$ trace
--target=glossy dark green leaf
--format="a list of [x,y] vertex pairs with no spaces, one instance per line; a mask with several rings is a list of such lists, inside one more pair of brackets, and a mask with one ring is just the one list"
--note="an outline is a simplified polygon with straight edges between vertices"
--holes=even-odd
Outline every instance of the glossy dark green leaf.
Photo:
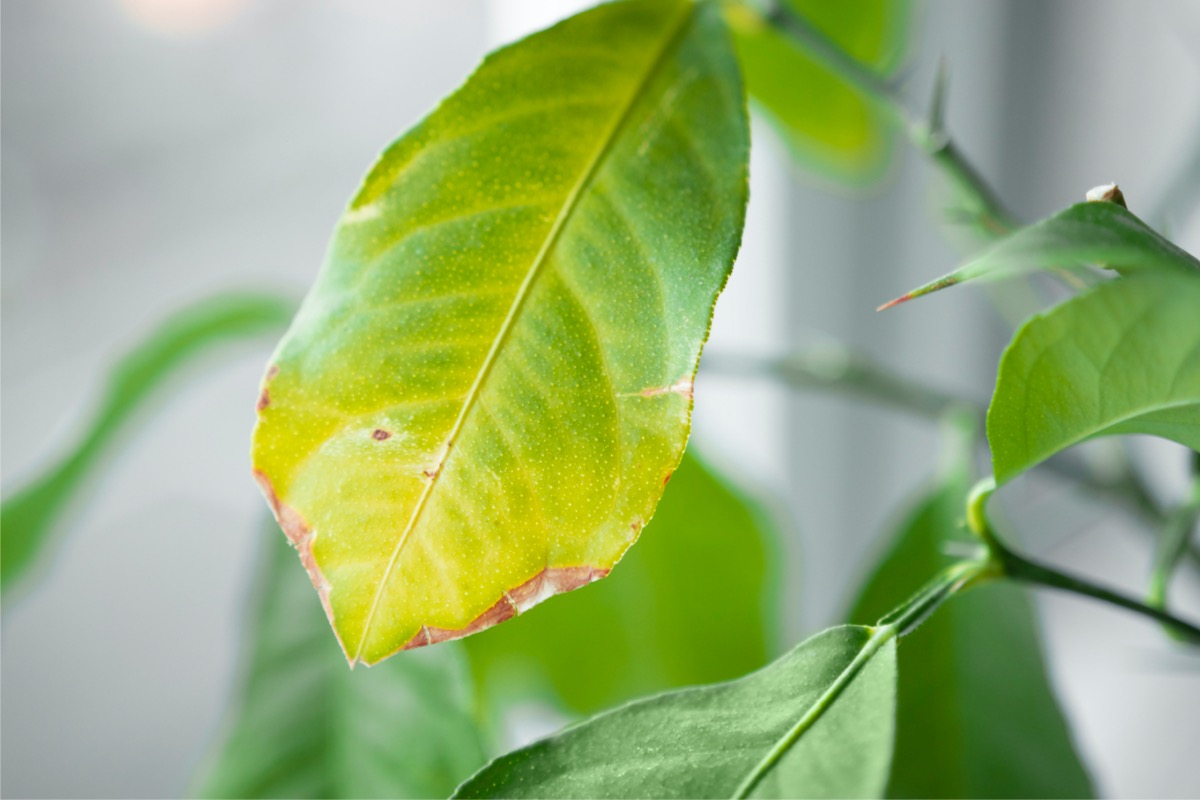
[[1122,206],[1112,202],[1084,202],[1072,206],[1046,219],[1023,228],[988,248],[984,253],[958,269],[881,306],[881,310],[959,283],[974,279],[1007,278],[1038,271],[1070,268],[1091,264],[1129,273],[1144,271],[1176,271],[1200,275],[1200,262],[1193,256],[1159,234]]
[[1151,433],[1200,450],[1200,274],[1171,272],[1139,275],[1111,280],[1025,322],[1001,358],[996,387],[988,413],[987,430],[997,485],[1001,484],[1061,450],[1091,437],[1128,433]]
[[556,595],[605,577],[648,522],[687,441],[695,373],[715,303],[739,247],[747,195],[748,129],[736,60],[717,7],[683,0],[637,0],[604,4],[489,55],[466,83],[384,153],[339,221],[324,268],[267,371],[252,448],[254,472],[281,523],[300,547],[350,662],[375,663],[399,651],[478,632]]
[[[947,602],[918,629],[903,639],[898,651],[899,675],[896,747],[887,795],[905,798],[1060,798],[1091,797],[1092,789],[1051,686],[1043,662],[1037,622],[1025,589],[1014,585],[992,583],[975,588]],[[908,513],[893,542],[858,598],[850,619],[861,622],[875,621],[906,598],[931,575],[950,563],[946,549],[971,547],[960,526],[969,486],[965,462]]]
[[294,302],[276,296],[244,293],[212,297],[177,312],[152,332],[137,347],[114,366],[100,406],[85,433],[72,450],[21,489],[4,500],[0,514],[0,534],[3,553],[1,579],[5,593],[32,563],[63,513],[103,462],[108,448],[163,383],[216,344],[282,330],[295,310]]
[[350,670],[329,632],[329,623],[292,549],[272,520],[258,578],[242,684],[223,740],[199,775],[197,794],[214,798],[302,797],[307,798],[409,798],[444,797],[485,760],[466,666],[459,647],[453,643],[403,655],[373,669]]
[[[723,8],[734,34],[745,81],[754,106],[773,124],[798,162],[818,174],[842,182],[865,184],[878,178],[889,161],[893,137],[890,123],[861,94],[770,26],[750,3],[727,2]],[[782,0],[861,62],[884,73],[895,67],[904,51],[913,4],[907,0],[861,0],[851,3],[822,0]]]
[[[651,523],[611,577],[465,640],[476,678],[491,696],[533,695],[562,702],[568,709],[588,713],[655,691],[734,678],[762,666],[769,658],[770,629],[777,606],[777,570],[772,569],[775,535],[763,512],[689,452],[671,479]],[[713,603],[714,588],[718,586],[722,601]]]
[[597,716],[494,761],[460,787],[455,797],[572,798],[674,797],[689,798],[750,797],[872,797],[884,789],[892,750],[895,694],[895,628],[872,629],[848,626],[823,631],[756,673],[728,683],[671,692],[635,702]]

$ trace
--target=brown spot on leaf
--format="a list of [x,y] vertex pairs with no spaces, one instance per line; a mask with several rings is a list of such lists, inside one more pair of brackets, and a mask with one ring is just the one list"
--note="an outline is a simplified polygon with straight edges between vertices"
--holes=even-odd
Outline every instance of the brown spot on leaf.
[[652,387],[641,390],[640,395],[647,398],[669,394],[677,394],[691,399],[693,396],[694,385],[691,377],[685,376],[669,386],[663,387]]
[[270,405],[270,398],[268,385],[273,378],[278,374],[279,370],[278,365],[271,364],[269,367],[262,381],[260,393],[256,406],[257,411],[261,412]]
[[464,628],[450,629],[427,625],[399,649],[406,650],[464,637],[505,621],[528,610],[549,597],[576,589],[607,576],[610,569],[588,566],[548,567],[517,587],[502,593],[498,601],[485,611]]
[[379,441],[383,441],[391,437],[391,433],[385,430],[381,429],[375,429],[372,435],[374,439]]

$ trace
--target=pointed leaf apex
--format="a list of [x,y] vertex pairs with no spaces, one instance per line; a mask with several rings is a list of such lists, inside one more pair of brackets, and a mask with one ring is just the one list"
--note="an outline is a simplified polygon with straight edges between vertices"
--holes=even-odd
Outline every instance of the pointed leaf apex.
[[882,311],[908,301],[937,291],[956,284],[963,280],[962,275],[956,272],[937,279],[896,298],[880,306],[875,310]]
[[910,293],[907,293],[884,303],[876,308],[876,312],[881,312],[903,303],[909,300],[914,296]]

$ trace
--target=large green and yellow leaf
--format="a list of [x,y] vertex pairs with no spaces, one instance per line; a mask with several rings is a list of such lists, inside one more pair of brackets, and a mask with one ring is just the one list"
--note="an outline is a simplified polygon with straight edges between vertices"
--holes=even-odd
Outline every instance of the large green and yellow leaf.
[[409,798],[444,797],[484,762],[482,739],[476,720],[469,676],[462,652],[453,645],[408,654],[371,670],[349,671],[328,632],[328,624],[305,576],[296,566],[294,554],[272,520],[257,576],[241,685],[220,744],[209,757],[196,781],[195,794],[215,798]]
[[1029,320],[1018,332],[1001,359],[997,383],[988,413],[987,429],[996,481],[1000,485],[1059,451],[1090,437],[1139,432],[1164,437],[1200,451],[1200,275],[1167,272],[1114,279]]
[[1200,261],[1155,231],[1122,206],[1112,202],[1084,202],[1072,206],[1048,218],[1023,228],[994,244],[974,259],[956,270],[907,293],[881,307],[886,308],[969,280],[1004,279],[1044,270],[1069,269],[1085,265],[1096,265],[1129,274],[1141,271],[1173,271],[1193,274],[1200,277]]
[[[748,92],[756,107],[776,128],[796,161],[819,175],[850,184],[866,184],[878,178],[889,160],[893,137],[890,122],[865,97],[768,23],[752,2],[727,1],[723,8],[733,31]],[[912,8],[910,0],[859,0],[853,3],[822,0],[782,0],[862,64],[884,73],[898,64],[907,37]]]
[[[688,451],[669,484],[652,522],[612,576],[589,590],[572,593],[527,615],[464,640],[478,683],[488,696],[498,701],[518,695],[556,701],[573,711],[588,713],[657,691],[736,678],[764,665],[770,657],[771,629],[777,606],[778,571],[772,568],[776,538],[764,512]],[[714,587],[720,587],[721,603],[712,603]]]
[[660,694],[597,716],[529,746],[496,759],[458,789],[456,798],[583,798],[876,797],[885,789],[893,743],[896,677],[895,629],[848,626],[830,629],[812,637],[764,669],[736,681]]
[[[1072,798],[1093,796],[1089,778],[1075,749],[1043,664],[1037,621],[1024,588],[995,581],[955,597],[900,643],[896,746],[887,795],[899,798]],[[971,547],[960,526],[969,489],[968,452],[964,457],[938,488],[926,496],[909,513],[857,601],[850,619],[862,622],[875,621],[909,596],[915,587],[949,564],[948,547]]]
[[263,384],[253,448],[254,470],[286,531],[298,545],[350,662],[375,663],[400,649],[458,637],[500,622],[550,596],[604,577],[637,538],[682,454],[689,426],[692,381],[716,297],[727,277],[739,243],[747,191],[747,129],[737,67],[717,8],[684,0],[642,0],[601,6],[490,55],[465,85],[384,153],[343,215],[317,282],[276,353]]
[[272,295],[239,292],[207,298],[174,313],[114,365],[97,411],[74,447],[25,486],[4,499],[0,512],[0,581],[7,594],[41,553],[64,512],[81,494],[106,461],[114,444],[163,386],[215,346],[266,334],[275,334],[285,326],[294,309],[294,301]]

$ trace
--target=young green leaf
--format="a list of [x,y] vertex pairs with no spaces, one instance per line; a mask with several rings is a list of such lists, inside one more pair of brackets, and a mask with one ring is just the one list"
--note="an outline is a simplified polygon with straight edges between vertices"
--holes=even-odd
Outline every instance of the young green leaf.
[[998,486],[1061,450],[1094,436],[1141,432],[1170,439],[1200,450],[1200,274],[1146,274],[1109,281],[1025,322],[1002,356],[995,392],[988,412],[987,429]]
[[202,353],[221,343],[282,330],[295,309],[293,302],[276,296],[244,293],[211,297],[175,313],[113,367],[106,393],[86,433],[68,454],[20,490],[5,499],[0,510],[0,546],[4,552],[0,567],[0,580],[6,593],[36,558],[67,506],[76,498],[102,462],[108,447],[160,387]]
[[[588,713],[655,691],[734,678],[765,665],[777,596],[774,570],[767,567],[776,537],[764,513],[689,452],[672,477],[654,518],[614,575],[585,591],[572,593],[517,619],[464,640],[478,683],[492,696],[547,693],[573,711]],[[720,587],[722,602],[712,603],[713,587]]]
[[[748,91],[756,106],[778,131],[797,162],[830,179],[853,184],[868,184],[880,177],[890,158],[893,137],[890,123],[866,98],[768,24],[747,2],[727,2],[723,9],[733,31]],[[796,0],[783,0],[866,65],[884,71],[894,68],[903,52],[911,15],[911,2],[891,0],[867,0],[850,4]]]
[[1200,261],[1159,234],[1122,206],[1112,202],[1084,202],[1072,206],[1048,218],[1019,230],[987,249],[982,255],[956,270],[881,306],[881,310],[959,283],[978,278],[1007,278],[1042,270],[1065,269],[1091,264],[1129,273],[1140,271],[1180,271],[1200,275]]
[[210,756],[197,781],[197,795],[216,798],[295,797],[315,798],[444,797],[484,761],[480,732],[472,714],[473,703],[466,666],[455,644],[407,654],[373,670],[350,672],[328,633],[328,623],[305,575],[296,566],[297,557],[272,520],[261,559],[240,696],[231,713],[223,740]]
[[748,136],[737,66],[716,7],[682,0],[643,0],[602,5],[489,56],[465,85],[383,154],[341,220],[319,279],[274,356],[263,385],[253,443],[254,471],[282,524],[299,548],[350,662],[375,663],[400,650],[463,636],[509,618],[548,597],[604,577],[638,536],[682,454],[690,421],[692,382],[714,304],[737,252],[746,204]]
[[567,798],[670,797],[693,798],[740,797],[871,797],[883,792],[892,752],[896,680],[894,627],[876,629],[848,626],[822,631],[761,671],[728,683],[671,692],[635,702],[597,716],[495,760],[460,787],[455,797]]
[[[1090,797],[1093,792],[1044,669],[1035,615],[1023,588],[992,582],[953,599],[900,644],[896,748],[887,792],[890,797]],[[958,534],[969,485],[967,462],[962,462],[940,487],[918,503],[903,522],[891,547],[874,572],[855,605],[851,620],[874,621],[906,598],[916,586],[950,562],[944,552],[951,543],[970,544]]]

